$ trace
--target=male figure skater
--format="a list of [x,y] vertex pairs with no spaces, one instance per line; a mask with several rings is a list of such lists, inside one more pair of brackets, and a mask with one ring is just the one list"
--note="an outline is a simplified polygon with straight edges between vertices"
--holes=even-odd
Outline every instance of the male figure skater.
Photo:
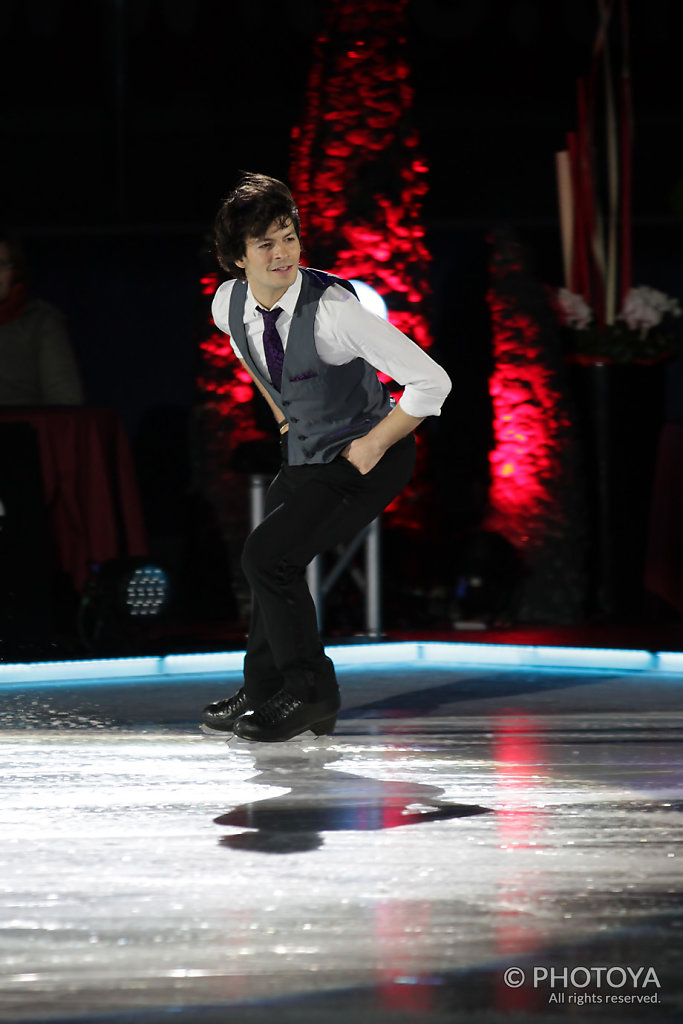
[[[244,663],[244,686],[234,695],[209,705],[202,714],[205,727],[261,742],[285,741],[310,729],[317,735],[332,734],[341,702],[333,664],[324,651],[305,574],[306,566],[318,554],[348,540],[380,514],[409,481],[415,462],[414,430],[428,415],[438,415],[451,385],[447,374],[417,345],[390,324],[364,309],[346,283],[325,273],[300,267],[300,220],[293,198],[285,184],[264,175],[247,174],[224,202],[216,218],[216,249],[219,262],[234,278],[218,288],[211,309],[216,326],[230,336],[232,347],[272,410],[282,435],[283,463],[267,494],[264,520],[247,538],[241,563],[252,591],[252,615]],[[406,389],[395,406],[375,372],[381,370]]]

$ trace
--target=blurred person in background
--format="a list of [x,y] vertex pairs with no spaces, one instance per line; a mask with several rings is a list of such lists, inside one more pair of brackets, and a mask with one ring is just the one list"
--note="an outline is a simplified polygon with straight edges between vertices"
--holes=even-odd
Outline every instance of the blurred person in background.
[[84,404],[84,395],[80,372],[67,331],[63,315],[57,308],[40,299],[30,297],[27,284],[24,252],[19,239],[10,232],[0,228],[0,407],[57,405],[76,406]]

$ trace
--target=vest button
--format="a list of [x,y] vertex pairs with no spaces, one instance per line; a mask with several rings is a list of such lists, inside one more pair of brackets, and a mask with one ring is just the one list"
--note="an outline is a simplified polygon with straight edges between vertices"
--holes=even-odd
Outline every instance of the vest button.
[[303,435],[299,434],[300,435],[297,435],[298,440],[303,441],[304,441],[307,439],[307,435]]

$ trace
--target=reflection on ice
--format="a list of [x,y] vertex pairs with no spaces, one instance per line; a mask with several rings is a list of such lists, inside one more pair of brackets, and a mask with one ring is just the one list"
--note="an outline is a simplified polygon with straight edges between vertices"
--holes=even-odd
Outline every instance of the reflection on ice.
[[287,785],[286,793],[269,796],[264,792],[258,801],[240,805],[215,818],[217,825],[253,830],[225,837],[222,842],[226,847],[272,853],[287,853],[318,848],[324,842],[321,833],[343,831],[364,831],[399,827],[486,813],[486,809],[476,805],[452,804],[443,801],[443,788],[416,782],[398,782],[359,776],[358,761],[354,761],[354,773],[345,772],[345,758],[332,748],[319,748],[312,745],[283,752],[257,746],[252,757],[259,785],[269,787]]
[[382,1012],[456,1021],[518,1009],[541,1014],[540,992],[506,987],[503,972],[521,961],[634,964],[646,949],[662,981],[662,1010],[679,999],[680,868],[683,791],[681,699],[675,686],[652,685],[634,697],[631,679],[564,681],[554,694],[547,678],[507,683],[470,670],[462,690],[455,672],[430,690],[426,667],[416,682],[391,676],[391,708],[358,683],[354,711],[344,713],[334,737],[268,746],[205,739],[197,729],[197,711],[215,692],[215,686],[190,685],[5,692],[0,714],[0,962],[0,1021],[75,1021],[129,1011],[173,1010],[174,1020],[196,1024],[192,1008],[205,1007],[209,1024],[263,1007],[266,1019],[323,1021],[328,1011],[377,1024]]

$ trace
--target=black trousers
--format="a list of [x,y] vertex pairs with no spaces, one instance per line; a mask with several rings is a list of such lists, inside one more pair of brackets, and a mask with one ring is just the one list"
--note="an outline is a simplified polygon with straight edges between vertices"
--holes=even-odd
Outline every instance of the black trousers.
[[306,579],[306,566],[316,555],[348,540],[380,514],[408,483],[415,465],[415,441],[412,433],[391,447],[372,471],[363,475],[341,455],[329,464],[295,466],[283,465],[267,493],[264,521],[247,537],[241,564],[252,590],[252,616],[244,664],[245,691],[252,702],[259,704],[283,687],[306,702],[322,699],[338,690],[333,664],[325,654],[318,630],[315,608]]

